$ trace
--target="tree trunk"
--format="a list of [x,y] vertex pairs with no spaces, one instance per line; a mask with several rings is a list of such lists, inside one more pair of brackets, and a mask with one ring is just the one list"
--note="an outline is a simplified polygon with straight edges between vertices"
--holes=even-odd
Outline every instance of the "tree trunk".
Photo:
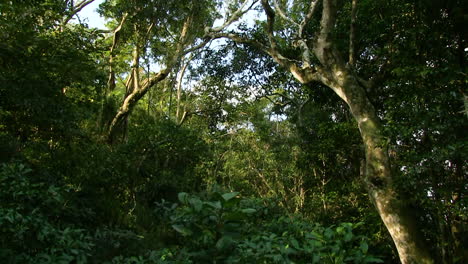
[[417,219],[412,213],[406,201],[401,198],[393,182],[389,161],[386,138],[384,137],[380,121],[373,106],[367,97],[364,89],[352,72],[342,65],[336,63],[331,69],[331,73],[327,79],[328,84],[334,91],[340,91],[339,95],[348,105],[353,116],[357,122],[365,149],[366,162],[364,180],[371,200],[392,237],[399,254],[400,259],[403,264],[422,263],[433,263],[433,260],[424,242],[424,238],[417,226]]
[[[351,69],[354,61],[354,25],[351,26],[350,46],[351,64],[346,65],[339,51],[336,47],[336,37],[333,33],[336,27],[338,0],[322,0],[322,13],[320,23],[320,29],[316,34],[313,42],[304,33],[304,28],[312,19],[319,0],[314,0],[310,2],[309,10],[300,23],[296,23],[290,19],[286,18],[299,28],[295,35],[298,39],[295,44],[290,42],[290,47],[300,47],[302,60],[298,65],[296,60],[290,59],[282,54],[277,44],[277,37],[275,33],[275,12],[267,0],[262,0],[261,3],[267,18],[267,23],[265,27],[269,45],[232,33],[211,34],[213,38],[226,37],[236,42],[252,45],[268,54],[279,64],[289,71],[300,83],[305,84],[315,81],[322,83],[330,88],[347,103],[353,116],[358,124],[365,149],[366,163],[363,177],[371,200],[392,237],[399,254],[400,259],[403,264],[421,263],[425,264],[434,262],[424,244],[424,238],[418,229],[416,223],[416,218],[411,214],[411,210],[398,193],[393,181],[390,168],[386,142],[379,119],[375,110],[368,98],[362,85],[363,81],[359,80]],[[311,53],[318,59],[318,63],[311,63],[310,59]],[[275,7],[281,17],[285,17],[284,12]],[[356,1],[354,1],[354,12],[356,12]],[[356,13],[351,15],[355,17]]]
[[143,84],[139,85],[137,90],[134,88],[125,98],[123,103],[114,117],[109,127],[107,138],[108,142],[112,144],[114,141],[118,130],[131,112],[140,99],[146,94],[151,87],[163,80],[167,77],[169,70],[165,69],[160,72],[152,77],[144,81]]
[[313,48],[314,53],[321,65],[316,67],[319,76],[318,80],[329,87],[348,104],[350,110],[358,125],[365,149],[366,161],[365,165],[364,180],[371,201],[376,208],[382,220],[393,239],[399,255],[400,261],[404,264],[420,263],[425,264],[434,263],[424,242],[424,237],[418,229],[416,223],[417,219],[412,213],[406,201],[401,198],[394,184],[389,163],[389,158],[387,148],[388,143],[383,133],[380,121],[375,109],[366,95],[365,90],[352,70],[352,63],[347,65],[343,60],[339,51],[336,47],[333,32],[337,15],[337,0],[324,0],[323,5],[320,32]]

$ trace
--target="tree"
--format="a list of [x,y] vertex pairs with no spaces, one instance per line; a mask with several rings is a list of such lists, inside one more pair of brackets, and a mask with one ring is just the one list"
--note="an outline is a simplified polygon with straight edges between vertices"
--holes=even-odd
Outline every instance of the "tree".
[[[261,5],[267,19],[262,29],[257,29],[257,33],[261,33],[260,38],[244,33],[235,32],[213,31],[208,34],[213,38],[228,38],[236,42],[251,45],[270,56],[279,64],[288,71],[302,84],[321,83],[333,90],[348,106],[359,128],[365,151],[366,163],[363,178],[371,199],[393,239],[399,254],[402,263],[434,263],[424,243],[424,238],[420,233],[416,224],[416,219],[411,213],[411,209],[407,206],[406,201],[399,196],[395,184],[395,177],[391,171],[387,149],[388,141],[384,133],[380,117],[365,91],[372,88],[372,83],[361,78],[357,73],[356,67],[355,28],[357,1],[353,1],[351,8],[348,8],[352,15],[349,31],[349,48],[343,52],[336,30],[342,15],[346,14],[346,10],[338,8],[343,1],[332,0],[292,1],[276,1],[261,0]],[[344,56],[348,52],[348,59]],[[322,13],[317,13],[320,8]]]
[[[124,100],[110,123],[107,135],[109,143],[114,141],[117,132],[122,129],[130,113],[137,103],[151,88],[167,78],[171,74],[185,67],[181,62],[185,56],[205,46],[211,39],[203,38],[205,30],[205,25],[211,25],[216,17],[221,15],[217,9],[218,3],[214,1],[172,1],[168,3],[148,0],[143,2],[113,1],[106,1],[102,6],[102,13],[107,17],[114,19],[118,22],[113,32],[113,39],[110,47],[108,88],[111,92],[116,86],[115,62],[119,54],[123,55],[121,50],[124,45],[132,49],[132,53],[130,69],[120,73],[126,75]],[[152,73],[149,69],[145,70],[140,64],[143,57],[147,57],[152,64],[159,66],[159,71]],[[239,13],[226,14],[226,23],[216,28],[220,30],[227,27],[239,18]]]
[[[113,91],[116,86],[116,74],[114,66],[118,48],[128,43],[132,51],[130,70],[124,73],[128,75],[125,85],[125,96],[120,107],[110,123],[107,135],[109,142],[114,141],[116,134],[126,121],[129,114],[140,99],[154,86],[166,78],[184,55],[203,46],[206,42],[194,43],[202,30],[198,28],[200,24],[210,23],[213,7],[208,1],[162,3],[158,1],[133,2],[123,1],[106,1],[101,10],[106,17],[114,19],[119,22],[113,32],[113,38],[110,51],[108,90]],[[161,69],[155,73],[146,72],[146,78],[142,76],[145,69],[139,65],[143,56],[149,56],[154,62],[159,64]],[[196,13],[205,13],[205,16],[195,16]],[[182,8],[185,4],[186,8]]]
[[99,47],[97,34],[90,31],[82,25],[63,25],[62,20],[70,11],[63,1],[51,1],[29,2],[24,2],[15,3],[8,1],[0,3],[0,24],[0,52],[2,56],[0,60],[0,79],[2,83],[0,87],[0,111],[1,133],[6,132],[21,144],[34,140],[52,143],[61,139],[71,137],[79,119],[92,113],[95,108],[94,102],[102,86],[102,73],[98,64],[95,60],[96,51]]

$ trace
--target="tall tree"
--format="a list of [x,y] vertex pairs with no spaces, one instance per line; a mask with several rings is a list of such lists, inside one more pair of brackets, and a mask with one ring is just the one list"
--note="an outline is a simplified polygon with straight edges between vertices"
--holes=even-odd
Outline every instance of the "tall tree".
[[[151,88],[167,78],[167,76],[180,68],[182,59],[188,54],[205,46],[212,39],[204,38],[205,26],[219,30],[223,30],[238,20],[243,13],[239,10],[225,13],[218,12],[219,1],[174,1],[164,2],[152,0],[142,1],[128,1],[108,0],[102,6],[102,13],[107,17],[114,19],[116,23],[110,50],[110,59],[108,88],[112,91],[116,86],[116,80],[115,63],[119,54],[124,58],[122,50],[118,52],[124,46],[132,49],[132,55],[130,61],[130,69],[123,72],[127,77],[124,86],[126,92],[120,107],[110,123],[107,135],[108,141],[112,142],[125,123],[132,110],[138,102]],[[151,59],[152,64],[159,69],[155,72],[145,72],[139,63],[145,55]],[[225,22],[219,26],[211,26],[216,18],[225,18]],[[142,77],[144,72],[147,77]]]
[[[405,199],[400,196],[395,184],[395,176],[391,170],[387,148],[388,140],[384,133],[381,120],[366,91],[373,89],[372,82],[364,80],[357,72],[356,63],[357,50],[355,46],[356,42],[356,9],[360,3],[353,1],[347,5],[345,1],[332,0],[290,1],[262,0],[252,2],[259,2],[266,17],[266,22],[260,23],[263,27],[254,29],[254,33],[240,30],[234,31],[213,30],[207,33],[211,38],[228,38],[236,42],[252,46],[272,57],[276,62],[289,72],[302,84],[321,83],[333,90],[348,106],[352,115],[357,122],[365,150],[366,163],[363,178],[371,200],[375,206],[394,241],[402,263],[434,263],[425,245],[424,239],[416,224],[416,218],[407,204]],[[348,30],[347,47],[341,39],[338,29],[343,16],[352,15],[350,26]],[[371,46],[358,51],[364,54],[369,51]],[[375,76],[365,76],[371,79]]]

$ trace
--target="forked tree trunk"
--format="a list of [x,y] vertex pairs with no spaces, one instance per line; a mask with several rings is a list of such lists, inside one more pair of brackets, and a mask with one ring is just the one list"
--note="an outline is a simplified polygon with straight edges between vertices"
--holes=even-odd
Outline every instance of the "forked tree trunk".
[[111,123],[107,135],[107,139],[108,143],[113,143],[116,137],[117,132],[140,99],[156,84],[160,82],[166,78],[170,70],[166,69],[161,71],[155,75],[144,81],[144,83],[139,85],[138,89],[134,89],[131,93],[126,96],[121,106],[118,110]]

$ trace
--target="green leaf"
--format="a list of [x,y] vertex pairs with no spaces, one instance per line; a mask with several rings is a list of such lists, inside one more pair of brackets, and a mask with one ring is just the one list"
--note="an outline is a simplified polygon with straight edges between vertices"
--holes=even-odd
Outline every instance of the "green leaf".
[[190,204],[192,205],[196,212],[200,212],[202,210],[203,204],[201,200],[197,198],[190,198],[189,201]]
[[213,208],[217,209],[221,209],[222,207],[220,202],[218,201],[214,201],[216,202],[205,202],[205,204]]
[[216,244],[216,248],[219,250],[225,249],[231,246],[233,243],[234,242],[232,238],[228,236],[223,236],[218,240]]
[[189,195],[188,194],[184,192],[180,192],[179,194],[178,192],[178,198],[180,202],[185,204],[189,201],[188,200]]
[[252,214],[256,212],[256,209],[250,208],[244,208],[246,209],[242,209],[241,212],[248,214]]
[[295,238],[292,238],[291,241],[292,246],[296,249],[301,249],[298,242]]
[[362,241],[360,245],[361,252],[362,251],[365,255],[368,251],[368,244],[364,241]]
[[351,232],[347,232],[349,233],[346,233],[344,237],[344,241],[347,242],[351,241],[353,237],[353,234]]
[[193,232],[189,229],[181,225],[177,225],[175,224],[171,226],[173,227],[172,228],[178,232],[185,236],[189,236],[193,234]]
[[326,228],[324,234],[325,238],[330,239],[331,239],[334,234],[333,230],[329,228]]
[[240,192],[233,192],[231,193],[226,193],[222,195],[223,199],[226,201],[228,201],[236,197],[239,193]]
[[344,227],[343,226],[339,226],[338,228],[337,226],[336,232],[338,233],[342,233],[344,231]]
[[368,256],[364,258],[364,263],[384,263],[384,261],[378,258],[370,256]]

